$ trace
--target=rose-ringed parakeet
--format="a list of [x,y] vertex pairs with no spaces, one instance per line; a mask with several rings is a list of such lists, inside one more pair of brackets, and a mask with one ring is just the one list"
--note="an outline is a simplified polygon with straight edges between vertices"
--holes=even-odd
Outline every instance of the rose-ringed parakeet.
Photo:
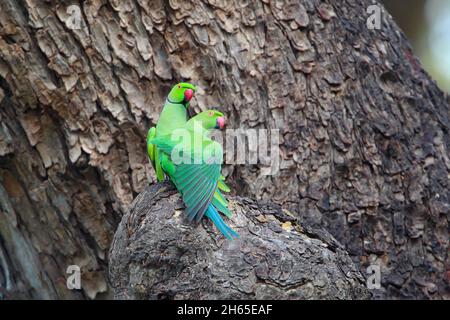
[[[149,155],[156,170],[159,181],[163,180],[165,173],[180,192],[186,207],[186,213],[188,220],[194,220],[199,221],[205,214],[229,240],[239,235],[225,224],[217,210],[218,208],[225,213],[229,214],[226,202],[218,189],[219,184],[223,190],[229,189],[223,182],[220,172],[223,154],[221,145],[208,137],[209,130],[217,126],[222,127],[225,119],[213,111],[209,112],[187,121],[187,114],[186,109],[195,89],[191,84],[178,84],[172,90],[168,97],[161,115],[156,127],[151,129],[148,136],[148,147]],[[173,158],[178,153],[178,159]]]
[[[218,111],[214,110],[207,110],[200,113],[193,117],[187,122],[186,127],[189,130],[197,130],[201,129],[206,131],[202,134],[208,135],[213,129],[224,129],[225,125],[225,119],[222,113]],[[220,175],[217,187],[212,199],[212,203],[218,210],[220,212],[231,218],[231,213],[228,208],[228,203],[220,191],[226,192],[230,192],[230,188],[226,185],[224,176]]]
[[187,83],[177,83],[171,90],[166,100],[158,121],[156,127],[152,127],[149,131],[147,137],[147,146],[148,154],[157,176],[157,180],[160,182],[164,180],[164,175],[158,155],[158,151],[153,144],[148,143],[150,139],[169,134],[175,129],[183,127],[187,121],[187,109],[196,89],[194,85]]

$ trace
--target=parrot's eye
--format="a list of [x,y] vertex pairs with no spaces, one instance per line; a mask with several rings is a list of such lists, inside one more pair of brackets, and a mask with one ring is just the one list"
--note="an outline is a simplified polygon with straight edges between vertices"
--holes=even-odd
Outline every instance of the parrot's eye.
[[208,114],[209,116],[213,116],[213,112],[211,110]]
[[182,86],[178,85],[178,89],[181,89],[181,87]]

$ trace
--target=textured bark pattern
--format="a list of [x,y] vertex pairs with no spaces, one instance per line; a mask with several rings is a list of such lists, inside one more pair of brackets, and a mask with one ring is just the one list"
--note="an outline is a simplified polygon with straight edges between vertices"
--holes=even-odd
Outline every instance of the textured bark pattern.
[[[35,297],[92,297],[107,291],[106,256],[115,228],[127,207],[153,176],[145,157],[145,134],[150,125],[155,122],[169,88],[178,80],[185,79],[199,85],[199,90],[192,104],[199,111],[216,104],[228,116],[230,127],[255,128],[280,128],[282,136],[282,168],[279,176],[264,176],[258,166],[226,166],[228,181],[235,185],[237,194],[279,202],[310,224],[323,225],[342,243],[362,268],[372,263],[381,264],[383,285],[379,297],[448,297],[449,241],[449,103],[421,68],[405,39],[388,14],[383,13],[382,30],[368,30],[366,26],[368,0],[226,1],[186,1],[102,0],[76,1],[2,0],[0,4],[0,200],[0,285],[8,295],[15,293]],[[71,264],[82,265],[83,292],[68,291],[65,286],[65,268]],[[71,30],[66,7],[73,4],[82,6],[81,30]]]
[[153,185],[139,195],[130,208],[130,213],[124,216],[115,235],[109,256],[110,280],[113,285],[115,298],[122,299],[367,299],[370,295],[365,285],[365,281],[346,252],[325,230],[305,232],[308,227],[298,224],[294,215],[278,205],[267,203],[261,204],[247,198],[237,197],[229,202],[235,216],[230,224],[240,235],[239,240],[227,241],[210,222],[204,219],[202,225],[194,226],[183,219],[183,204],[178,193],[169,183]]

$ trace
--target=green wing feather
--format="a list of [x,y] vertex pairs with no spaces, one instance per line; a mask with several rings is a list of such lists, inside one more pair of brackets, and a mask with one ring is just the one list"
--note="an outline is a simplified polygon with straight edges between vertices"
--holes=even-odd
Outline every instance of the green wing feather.
[[[221,164],[223,157],[223,152],[220,144],[202,135],[197,137],[202,143],[201,153],[206,148],[212,152],[209,154],[201,157],[201,163],[194,163],[195,158],[201,156],[190,148],[190,144],[183,145],[176,141],[171,140],[169,136],[164,136],[153,139],[149,141],[159,148],[159,150],[170,156],[175,147],[181,147],[177,150],[183,158],[185,152],[190,158],[190,163],[174,164],[175,169],[171,178],[182,195],[183,200],[186,206],[186,213],[189,220],[193,220],[200,221],[213,197],[216,190],[220,176]],[[200,133],[192,132],[195,135]]]
[[155,163],[155,148],[154,144],[150,143],[150,140],[154,138],[156,134],[156,129],[155,127],[151,127],[148,132],[147,137],[147,147],[148,155],[150,159],[150,161],[154,169],[156,170]]
[[218,187],[221,191],[226,192],[230,192],[230,189],[228,185],[227,186],[224,180],[226,179],[222,176],[221,176],[218,182]]
[[[164,155],[161,156],[162,160],[163,168],[173,176],[174,168],[174,164],[170,161],[163,161],[168,157],[179,142],[174,142],[169,135],[156,138],[152,138],[151,142],[159,147],[154,149],[164,152]],[[225,177],[222,175],[220,175],[216,189],[211,200],[214,206],[221,212],[226,216],[231,217],[232,215],[228,207],[228,203],[220,191],[230,192],[230,188],[226,185],[224,181]],[[178,178],[173,177],[174,183],[178,184],[183,183],[183,185],[188,186],[193,183],[199,178],[192,174],[195,168],[196,167],[192,166],[189,168],[184,168],[182,173],[178,172],[177,176]],[[185,203],[186,201],[193,202],[192,197],[186,196]],[[190,190],[186,191],[189,192]]]
[[228,208],[228,203],[226,199],[224,198],[220,192],[219,188],[217,188],[214,194],[212,201],[213,205],[217,208],[217,210],[221,212],[225,215],[230,218],[233,216]]
[[149,143],[153,144],[163,152],[169,155],[170,155],[172,151],[178,144],[178,142],[171,140],[171,136],[169,135],[164,135],[166,136],[155,137],[149,140]]
[[159,182],[164,181],[165,176],[161,165],[161,159],[160,159],[158,150],[155,145],[150,141],[155,138],[156,134],[156,129],[157,128],[153,127],[148,131],[147,138],[147,147],[148,155],[150,159],[150,161],[156,173],[157,179]]

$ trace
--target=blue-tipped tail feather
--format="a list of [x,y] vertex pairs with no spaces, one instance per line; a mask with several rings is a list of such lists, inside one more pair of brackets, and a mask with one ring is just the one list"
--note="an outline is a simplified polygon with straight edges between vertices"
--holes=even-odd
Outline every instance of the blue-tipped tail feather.
[[231,240],[234,238],[238,238],[239,236],[238,234],[225,223],[216,209],[213,205],[214,204],[210,203],[205,213],[205,214],[214,224],[219,230],[227,239]]

